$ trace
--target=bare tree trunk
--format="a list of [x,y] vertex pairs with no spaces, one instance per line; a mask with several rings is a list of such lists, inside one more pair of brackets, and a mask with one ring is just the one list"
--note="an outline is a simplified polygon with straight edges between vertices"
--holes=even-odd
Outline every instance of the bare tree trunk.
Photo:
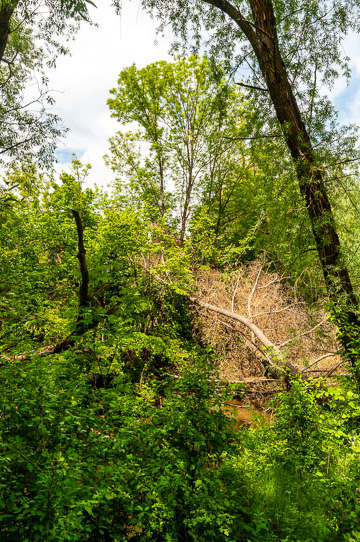
[[180,242],[180,246],[183,246],[184,239],[185,237],[187,220],[189,215],[189,208],[191,195],[192,185],[190,184],[187,188],[185,198],[184,208],[183,210],[181,222],[181,229],[179,241]]
[[249,0],[255,23],[246,20],[238,9],[226,0],[202,0],[224,12],[242,29],[251,44],[263,75],[288,147],[295,165],[299,186],[308,214],[329,298],[332,303],[339,330],[339,337],[355,370],[357,380],[360,384],[360,371],[357,367],[358,356],[351,349],[360,330],[360,322],[355,312],[358,302],[352,286],[348,270],[341,258],[341,247],[331,206],[325,186],[322,173],[316,162],[316,157],[298,106],[280,53],[275,18],[271,0]]
[[162,157],[159,157],[158,161],[159,161],[160,184],[161,196],[161,216],[164,217],[165,215],[165,190],[164,173],[164,169],[163,164]]

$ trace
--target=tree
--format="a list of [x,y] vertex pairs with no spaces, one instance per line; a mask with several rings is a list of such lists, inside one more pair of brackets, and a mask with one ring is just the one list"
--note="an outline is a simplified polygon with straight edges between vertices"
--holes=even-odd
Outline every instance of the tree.
[[[241,47],[242,58],[255,68],[255,83],[260,77],[261,83],[249,85],[257,92],[269,95],[296,171],[299,187],[311,226],[313,236],[329,298],[339,327],[341,340],[355,368],[358,356],[352,352],[354,337],[359,331],[360,323],[356,312],[357,300],[341,250],[339,237],[327,189],[319,152],[316,148],[316,126],[323,126],[329,116],[329,103],[319,98],[317,83],[321,81],[331,85],[338,73],[334,65],[348,75],[347,59],[342,56],[340,46],[343,35],[351,28],[358,29],[356,16],[357,2],[340,2],[330,8],[327,2],[319,0],[311,3],[293,2],[289,5],[280,1],[262,0],[235,1],[231,3],[227,0],[204,0],[199,3],[188,1],[169,4],[161,0],[143,0],[142,5],[161,20],[161,28],[171,23],[176,35],[186,39],[188,31],[192,30],[193,48],[200,44],[202,27],[209,33],[214,52],[223,54],[227,60],[231,59],[235,49]],[[360,371],[356,370],[357,378],[360,383]],[[240,54],[233,62],[240,62]],[[308,105],[306,113],[304,105]]]
[[[19,30],[23,32],[31,26],[37,25],[37,37],[44,40],[52,47],[58,47],[59,43],[56,41],[56,37],[67,31],[73,32],[74,27],[68,26],[68,19],[72,19],[78,23],[81,19],[90,21],[87,4],[96,5],[90,0],[59,0],[55,1],[47,0],[43,0],[39,3],[34,0],[2,0],[0,6],[0,62],[4,62],[4,55],[9,37],[13,33]],[[59,50],[63,52],[63,46]]]
[[[216,240],[227,221],[232,221],[239,211],[239,206],[232,213],[228,212],[234,193],[243,194],[250,191],[250,184],[252,161],[245,143],[239,135],[245,135],[247,128],[246,123],[251,114],[244,103],[241,93],[233,86],[229,88],[221,68],[212,66],[207,58],[190,57],[173,63],[163,62],[152,64],[140,70],[133,66],[122,71],[119,77],[117,88],[110,91],[115,97],[108,101],[113,116],[125,125],[135,121],[140,128],[138,132],[119,133],[111,140],[111,157],[107,157],[107,162],[118,175],[118,186],[124,190],[124,184],[130,188],[138,202],[145,200],[155,208],[158,217],[164,217],[166,213],[176,213],[180,224],[178,234],[181,245],[184,240],[190,216],[195,216],[197,208],[204,206],[213,210],[213,226]],[[142,161],[141,154],[144,150],[144,141],[149,148],[149,155]]]
[[[90,0],[60,0],[54,1],[46,0],[39,2],[32,0],[1,0],[0,5],[0,125],[1,129],[0,144],[0,158],[22,160],[26,157],[32,159],[36,156],[39,161],[46,162],[52,159],[56,143],[63,130],[58,116],[48,113],[46,109],[54,101],[47,88],[47,78],[44,71],[45,63],[49,66],[54,65],[58,54],[66,54],[70,51],[64,46],[64,39],[68,40],[78,29],[80,21],[84,19],[90,22],[87,4],[96,5]],[[30,82],[37,91],[29,92]]]

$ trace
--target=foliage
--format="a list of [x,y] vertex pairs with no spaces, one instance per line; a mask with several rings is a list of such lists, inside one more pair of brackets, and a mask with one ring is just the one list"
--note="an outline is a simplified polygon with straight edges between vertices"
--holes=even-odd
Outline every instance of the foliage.
[[[308,266],[312,276],[315,259],[306,210],[295,188],[295,172],[269,108],[267,94],[244,97],[225,76],[239,51],[259,76],[254,55],[222,14],[200,2],[163,3],[159,0],[142,2],[150,10],[158,9],[162,24],[171,22],[182,38],[192,28],[195,47],[200,43],[202,24],[209,33],[212,55],[224,61],[222,65],[198,56],[123,70],[109,105],[121,124],[138,123],[138,132],[118,133],[111,141],[111,157],[107,159],[118,176],[113,195],[83,187],[89,168],[74,160],[72,170],[56,178],[39,174],[29,160],[11,168],[0,191],[0,342],[2,399],[0,409],[0,528],[4,541],[116,541],[132,539],[142,541],[352,542],[360,537],[359,472],[359,396],[350,379],[334,390],[293,379],[290,391],[276,396],[273,424],[259,423],[239,434],[221,408],[232,390],[217,378],[214,356],[199,334],[189,297],[196,281],[196,270],[210,264],[234,270],[238,262],[264,249],[299,276]],[[11,2],[14,13],[6,54],[15,54],[11,75],[15,84],[8,86],[6,66],[1,72],[3,98],[2,123],[11,122],[16,128],[2,132],[2,147],[16,159],[38,147],[44,160],[51,155],[48,136],[59,136],[57,120],[40,110],[40,125],[34,116],[21,112],[22,86],[45,60],[67,51],[57,40],[63,32],[70,38],[81,19],[89,19],[87,6],[91,1],[46,2],[46,16],[40,18],[34,2]],[[353,21],[341,2],[326,15],[323,3],[274,2],[283,56],[313,141],[330,143],[338,132],[328,100],[320,95],[312,77],[315,69],[321,83],[332,85],[340,71],[348,76],[347,60],[341,56],[341,37]],[[358,169],[343,170],[341,162],[355,160],[354,134],[344,132],[336,150],[321,146],[316,158],[326,169],[329,188]],[[349,209],[349,202],[356,207],[355,182],[345,184],[346,200],[337,184],[336,216],[348,247],[358,222]],[[345,329],[353,356],[359,355],[358,337]],[[233,2],[251,18],[248,2]],[[25,144],[19,136],[26,126],[29,130]],[[318,54],[319,39],[325,51]],[[25,24],[14,28],[22,16]],[[297,29],[303,31],[299,46]]]
[[181,379],[163,383],[166,398],[162,409],[154,408],[152,397],[156,390],[148,387],[136,390],[125,378],[119,378],[110,388],[94,389],[80,362],[81,355],[75,353],[50,360],[47,356],[34,358],[30,363],[9,363],[1,373],[1,380],[7,391],[2,402],[1,431],[1,492],[0,521],[3,540],[127,540],[130,536],[140,540],[218,540],[232,519],[226,511],[226,498],[223,485],[219,484],[217,471],[226,451],[230,451],[235,437],[230,429],[230,420],[214,406],[219,403],[207,366],[198,358],[194,366],[183,372]]
[[[96,5],[90,0],[47,0],[40,3],[33,0],[7,0],[0,2],[1,31],[0,40],[0,124],[1,128],[0,147],[0,159],[3,164],[12,161],[37,160],[38,164],[45,164],[53,160],[53,154],[60,136],[65,132],[58,116],[47,111],[54,103],[54,99],[47,86],[48,80],[44,67],[55,66],[56,58],[61,54],[68,54],[69,50],[64,43],[74,36],[79,27],[80,20],[91,22],[87,5]],[[7,28],[3,26],[8,19]]]
[[[228,85],[221,67],[212,65],[207,58],[190,57],[173,63],[161,62],[152,64],[142,69],[131,66],[120,73],[117,88],[110,91],[115,97],[108,100],[112,115],[124,125],[135,121],[140,129],[136,132],[119,133],[111,140],[111,156],[106,159],[117,175],[116,186],[122,197],[130,198],[137,205],[145,200],[153,207],[153,221],[166,216],[174,222],[177,227],[179,239],[182,243],[188,230],[189,217],[195,217],[201,209],[207,212],[217,241],[220,234],[224,236],[236,216],[244,213],[244,203],[254,188],[252,169],[252,158],[246,146],[247,125],[252,113],[243,101],[241,93],[233,86]],[[253,222],[253,216],[245,218],[247,226]],[[150,150],[144,160],[145,142]]]
[[[61,176],[60,182],[38,175],[35,169],[13,170],[1,195],[1,364],[0,378],[3,391],[0,418],[0,523],[3,540],[95,541],[126,540],[259,542],[298,541],[351,542],[359,533],[358,474],[359,395],[351,389],[328,391],[294,381],[291,393],[277,397],[274,426],[257,425],[247,433],[236,433],[232,421],[220,407],[229,396],[213,369],[215,361],[201,340],[186,294],[191,288],[198,254],[187,241],[183,249],[175,245],[165,217],[154,228],[150,210],[125,207],[100,191],[83,187],[89,167],[74,161],[72,171]],[[80,306],[79,288],[85,279],[78,262],[79,236],[73,212],[81,218],[89,280],[85,306]],[[246,250],[251,239],[245,240],[238,250]],[[198,234],[206,235],[206,222]],[[205,241],[199,236],[195,250]]]
[[265,541],[328,542],[355,541],[360,533],[358,491],[359,479],[358,472],[359,460],[358,425],[349,431],[348,419],[358,415],[357,397],[353,392],[349,395],[340,388],[326,391],[319,386],[312,390],[306,382],[294,381],[291,393],[277,397],[274,412],[274,423],[269,427],[263,422],[242,435],[242,446],[241,453],[232,457],[224,467],[223,473],[232,495],[230,513],[240,508],[247,519],[245,527],[240,523],[234,526],[234,540]]
[[[324,238],[320,234],[321,229],[328,220],[335,232],[340,224],[345,225],[350,216],[344,216],[343,201],[350,202],[352,189],[346,184],[357,171],[347,167],[359,158],[354,129],[338,126],[336,111],[322,89],[331,88],[339,76],[350,77],[349,60],[342,47],[343,38],[352,30],[359,31],[358,18],[358,2],[340,2],[332,6],[321,0],[308,4],[296,1],[290,3],[281,1],[263,2],[247,1],[221,2],[205,0],[201,2],[173,2],[167,10],[162,0],[143,0],[142,7],[159,20],[159,32],[169,25],[174,33],[173,50],[193,53],[204,52],[216,63],[220,62],[231,81],[238,77],[245,81],[248,104],[257,115],[253,137],[262,139],[285,138],[290,149],[282,148],[282,156],[274,159],[280,167],[273,178],[265,177],[265,182],[269,183],[268,196],[272,191],[273,180],[281,179],[286,186],[287,211],[281,210],[281,224],[288,223],[285,240],[281,234],[281,244],[287,256],[287,264],[295,267],[297,273],[307,269],[309,278],[323,279],[314,256],[318,252],[324,276],[343,276],[340,271],[346,260],[352,262],[357,256],[351,249],[351,256],[344,253],[342,259],[326,270],[327,262],[321,256],[331,240],[325,240],[327,228],[323,228]],[[281,98],[272,77],[272,54],[265,54],[271,47],[274,42],[274,57],[285,69],[283,75],[288,85],[287,92],[293,94],[291,100]],[[312,209],[322,192],[328,212],[314,224]],[[316,171],[321,180],[317,197],[304,195]],[[307,141],[312,158],[306,161],[302,159],[307,150],[295,151],[296,133],[304,133],[296,142]],[[292,174],[283,176],[283,168],[291,155],[294,161]],[[257,25],[257,17],[270,24],[272,37]],[[293,178],[297,170],[301,195],[294,189]],[[336,278],[328,293],[332,297],[332,290],[347,289],[342,282],[334,289]],[[293,138],[289,138],[295,116],[299,120]],[[283,113],[293,108],[292,114],[284,121]],[[299,270],[299,261],[305,253],[305,265]],[[307,172],[308,181],[303,181],[307,162],[310,168]],[[340,184],[342,196],[340,204],[335,194],[339,192]],[[321,215],[325,207],[320,205],[318,210]],[[332,254],[340,254],[340,245]],[[330,210],[335,209],[336,222]],[[277,209],[276,199],[270,199]],[[338,239],[338,234],[334,233],[333,240]],[[305,247],[299,243],[305,239]],[[268,87],[271,78],[274,84]],[[279,51],[275,55],[278,41]]]

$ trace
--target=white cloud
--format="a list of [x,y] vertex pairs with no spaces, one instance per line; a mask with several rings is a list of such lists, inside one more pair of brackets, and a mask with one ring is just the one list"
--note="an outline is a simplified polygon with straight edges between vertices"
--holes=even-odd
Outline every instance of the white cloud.
[[343,51],[350,59],[349,63],[352,73],[350,84],[348,86],[345,78],[339,78],[336,82],[332,90],[329,95],[339,113],[339,119],[342,124],[360,124],[360,68],[360,60],[359,35],[351,32],[345,39],[342,45]]
[[56,104],[54,110],[63,120],[65,125],[71,129],[62,145],[59,145],[59,158],[63,163],[57,165],[57,170],[67,169],[66,159],[75,151],[78,159],[93,165],[89,178],[89,184],[94,183],[105,186],[112,179],[112,172],[105,167],[102,157],[108,150],[108,140],[120,127],[115,120],[111,118],[106,103],[109,96],[109,90],[115,86],[119,72],[125,67],[135,62],[139,68],[158,60],[169,60],[168,50],[171,42],[171,36],[159,37],[159,45],[155,46],[156,34],[156,22],[140,9],[140,1],[124,3],[121,17],[115,16],[114,7],[103,5],[98,0],[98,9],[93,9],[93,20],[99,24],[98,28],[84,24],[70,46],[72,56],[59,58],[56,69],[49,71],[50,87],[55,89]]

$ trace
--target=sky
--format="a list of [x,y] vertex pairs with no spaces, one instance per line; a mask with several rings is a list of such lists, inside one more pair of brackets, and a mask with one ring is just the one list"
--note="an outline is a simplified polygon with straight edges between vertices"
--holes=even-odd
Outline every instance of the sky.
[[[121,127],[118,122],[110,117],[110,112],[106,104],[110,89],[116,86],[118,76],[121,70],[134,63],[140,68],[158,60],[172,60],[168,53],[171,42],[171,37],[156,36],[156,22],[140,9],[140,0],[124,1],[122,16],[116,16],[114,8],[110,6],[110,0],[98,0],[99,9],[91,9],[93,20],[99,24],[97,28],[84,23],[75,38],[69,45],[72,55],[58,58],[56,69],[48,71],[49,84],[56,102],[53,112],[59,115],[70,131],[59,145],[56,154],[58,162],[56,171],[69,171],[73,153],[84,163],[90,163],[92,168],[86,184],[106,187],[113,177],[111,170],[104,165],[103,157],[108,151],[109,145],[108,140]],[[158,38],[158,45],[153,44]]]
[[[108,151],[109,145],[108,140],[120,127],[116,120],[111,118],[106,102],[109,96],[109,90],[116,85],[118,75],[122,69],[134,63],[140,68],[159,60],[172,60],[168,53],[171,42],[171,35],[156,36],[156,22],[140,8],[140,0],[124,0],[121,17],[116,16],[114,8],[110,6],[110,0],[98,0],[99,9],[91,8],[94,21],[98,23],[98,27],[83,24],[74,41],[69,44],[73,56],[59,57],[56,69],[49,71],[50,86],[54,91],[56,105],[54,110],[63,120],[69,131],[67,135],[59,145],[56,153],[58,161],[57,171],[69,171],[73,153],[84,163],[90,163],[92,168],[86,184],[106,187],[113,178],[113,172],[104,165],[103,157]],[[353,122],[360,124],[360,57],[359,36],[351,35],[344,41],[343,48],[350,58],[353,77],[350,87],[342,80],[337,81],[331,95],[334,103],[339,112],[339,120],[346,124]]]

